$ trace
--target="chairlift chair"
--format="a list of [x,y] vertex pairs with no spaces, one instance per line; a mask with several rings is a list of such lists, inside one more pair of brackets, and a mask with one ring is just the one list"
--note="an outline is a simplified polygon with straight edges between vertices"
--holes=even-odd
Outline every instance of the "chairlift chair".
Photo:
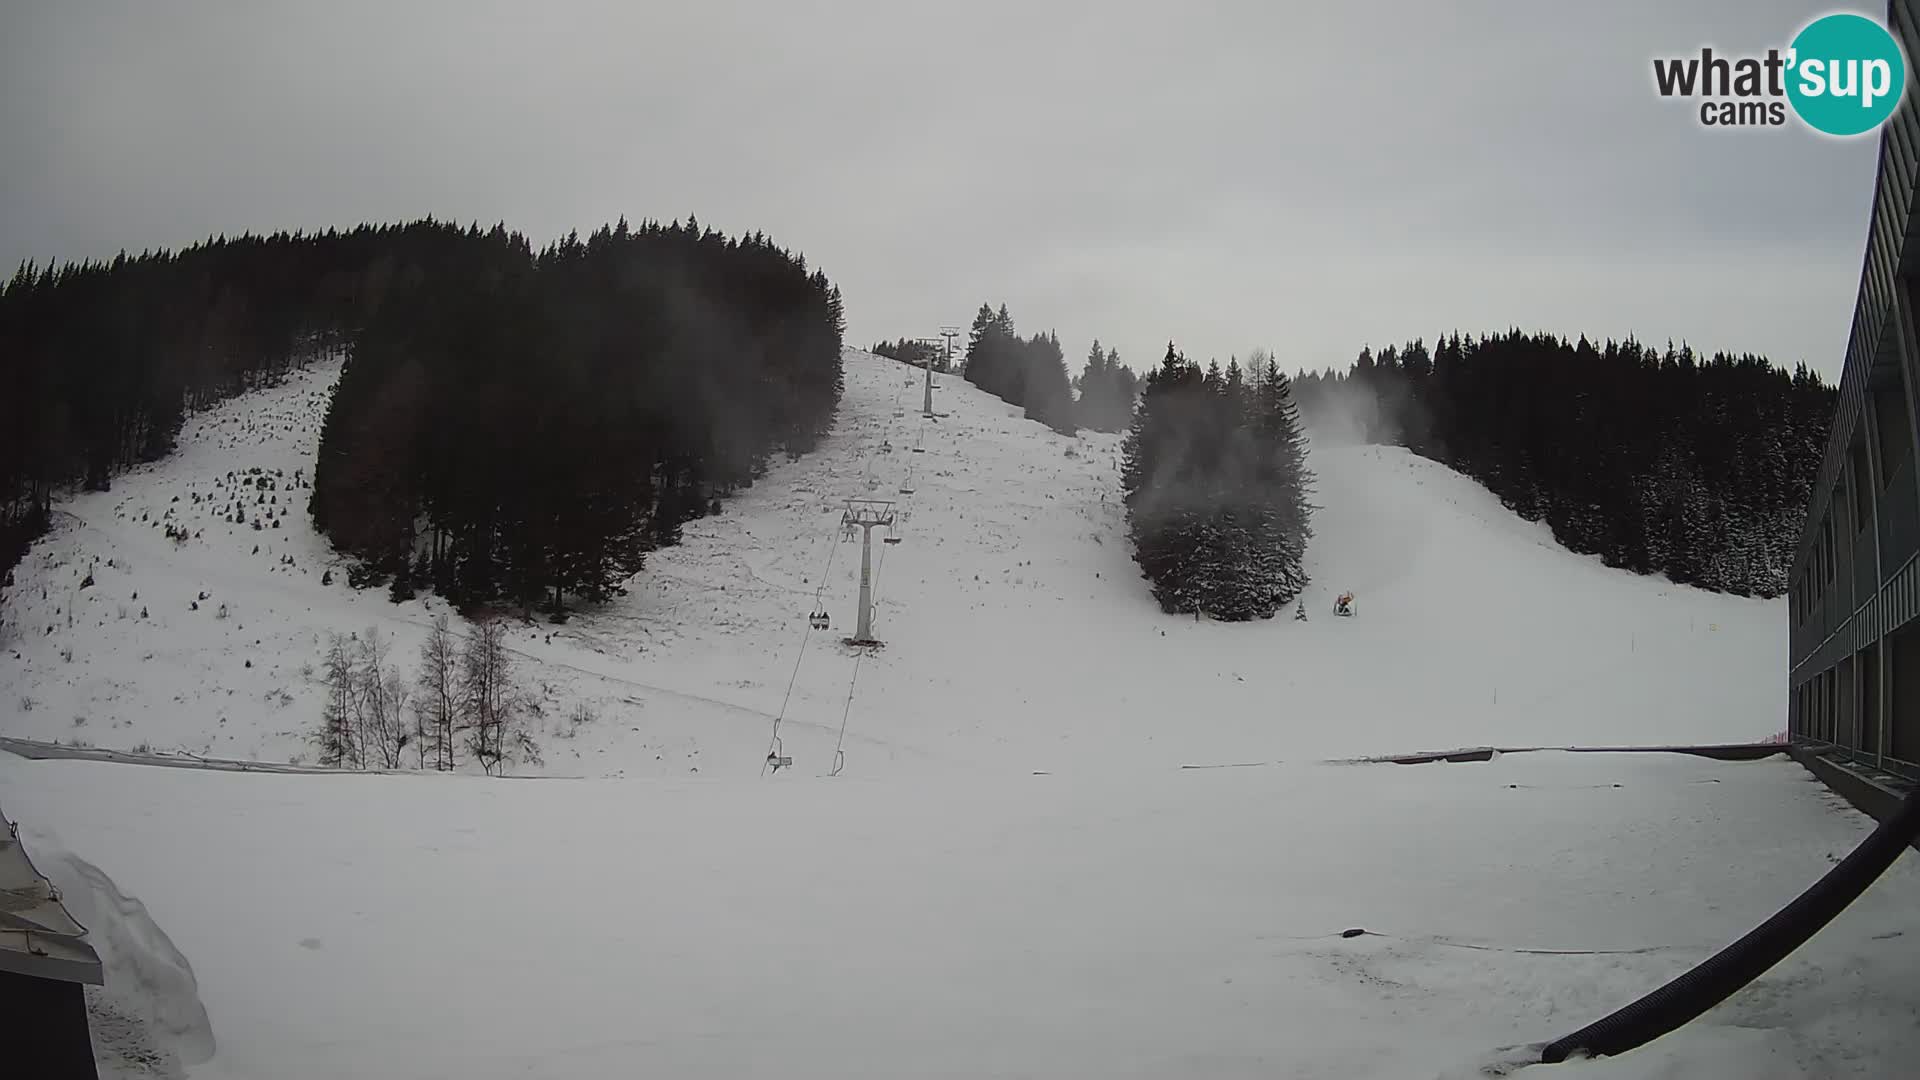
[[830,619],[828,613],[823,609],[812,611],[809,616],[810,626],[814,629],[824,630],[830,628]]

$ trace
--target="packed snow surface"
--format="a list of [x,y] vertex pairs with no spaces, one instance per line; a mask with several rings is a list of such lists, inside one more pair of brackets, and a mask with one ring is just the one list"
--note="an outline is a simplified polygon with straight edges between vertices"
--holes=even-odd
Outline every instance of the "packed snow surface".
[[[0,757],[0,783],[10,815],[58,821],[64,838],[141,897],[192,963],[221,1045],[197,1077],[303,1080],[451,1077],[1460,1077],[1577,1028],[1686,969],[1757,924],[1831,866],[1869,827],[1798,766],[1780,758],[1735,765],[1673,755],[1592,755],[1542,752],[1471,764],[1278,766],[1105,775],[506,781],[463,777],[251,775]],[[1920,861],[1909,856],[1808,946],[1704,1019],[1640,1052],[1540,1076],[1719,1078],[1894,1077],[1920,1053]]]

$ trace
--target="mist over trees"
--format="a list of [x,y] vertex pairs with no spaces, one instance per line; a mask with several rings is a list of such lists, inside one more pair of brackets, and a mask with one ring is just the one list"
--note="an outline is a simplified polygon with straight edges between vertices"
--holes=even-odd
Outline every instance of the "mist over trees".
[[874,344],[868,351],[924,370],[930,360],[933,372],[946,373],[951,367],[944,344],[936,344],[912,339],[903,338],[890,342],[884,341]]
[[310,507],[316,527],[362,564],[355,584],[390,583],[397,599],[427,587],[465,606],[502,603],[563,613],[569,597],[593,604],[618,594],[652,549],[677,542],[683,523],[720,510],[720,499],[764,474],[771,455],[806,453],[829,430],[841,394],[844,315],[837,287],[759,235],[732,239],[693,223],[630,229],[624,221],[581,240],[575,234],[534,254],[523,237],[500,228],[467,242],[461,271],[413,280],[360,328],[323,426]]
[[1117,432],[1129,428],[1139,389],[1139,380],[1133,371],[1121,363],[1117,350],[1104,349],[1096,338],[1092,343],[1082,373],[1073,380],[1073,387],[1077,392],[1076,415],[1080,426],[1101,432]]
[[1772,597],[1782,594],[1836,403],[1836,391],[1802,365],[1790,373],[1754,355],[1701,357],[1685,345],[1657,351],[1630,338],[1597,344],[1514,330],[1499,336],[1446,336],[1429,351],[1424,341],[1363,351],[1348,371],[1304,375],[1294,380],[1302,412],[1316,438],[1400,445],[1476,478],[1523,518],[1546,522],[1562,545],[1618,567],[1733,594]]
[[1025,409],[1025,415],[1063,434],[1074,434],[1078,430],[1075,401],[1059,338],[1052,332],[1019,338],[1005,303],[996,311],[983,303],[972,324],[962,371],[964,379],[983,390]]
[[1267,618],[1297,597],[1309,582],[1302,564],[1311,531],[1306,443],[1289,381],[1270,360],[1263,369],[1246,374],[1234,360],[1224,372],[1216,362],[1204,372],[1170,346],[1161,366],[1148,374],[1142,396],[1123,444],[1122,482],[1134,555],[1164,612],[1202,614],[1225,622]]
[[824,276],[759,234],[730,239],[696,224],[603,228],[585,243],[573,236],[537,254],[520,234],[427,220],[407,224],[213,239],[180,251],[17,270],[0,293],[0,569],[12,566],[47,525],[54,495],[75,488],[106,490],[119,470],[169,454],[185,417],[320,357],[352,352],[324,429],[313,507],[335,545],[365,561],[360,583],[391,577],[398,592],[445,585],[463,600],[600,599],[639,564],[646,549],[676,539],[679,526],[758,473],[771,452],[803,453],[828,429],[840,394],[841,297]]

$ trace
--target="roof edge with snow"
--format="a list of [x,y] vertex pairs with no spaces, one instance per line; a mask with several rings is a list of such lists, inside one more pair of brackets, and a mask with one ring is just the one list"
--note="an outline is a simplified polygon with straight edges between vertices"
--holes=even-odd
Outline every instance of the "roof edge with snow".
[[18,827],[0,811],[0,911],[0,970],[36,978],[97,985],[104,985],[101,960],[86,940],[87,932],[66,910],[55,887],[35,868],[18,837]]

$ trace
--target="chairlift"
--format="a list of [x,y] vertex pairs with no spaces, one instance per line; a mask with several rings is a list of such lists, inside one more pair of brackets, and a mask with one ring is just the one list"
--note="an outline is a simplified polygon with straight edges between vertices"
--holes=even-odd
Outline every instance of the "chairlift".
[[879,448],[881,453],[889,453],[893,452],[893,447],[889,440],[883,440],[883,441]]
[[911,495],[915,493],[915,489],[910,486],[902,486],[899,490],[900,494],[907,495]]
[[924,448],[919,446],[913,447],[911,452],[918,454],[925,452]]
[[771,767],[772,771],[777,773],[780,768],[792,766],[792,757],[783,754],[784,747],[782,741],[776,737],[767,759],[767,765]]
[[883,537],[883,543],[888,544],[898,544],[902,541],[902,537],[893,536]]
[[813,629],[824,630],[830,628],[830,619],[828,613],[822,608],[809,613],[810,624]]

